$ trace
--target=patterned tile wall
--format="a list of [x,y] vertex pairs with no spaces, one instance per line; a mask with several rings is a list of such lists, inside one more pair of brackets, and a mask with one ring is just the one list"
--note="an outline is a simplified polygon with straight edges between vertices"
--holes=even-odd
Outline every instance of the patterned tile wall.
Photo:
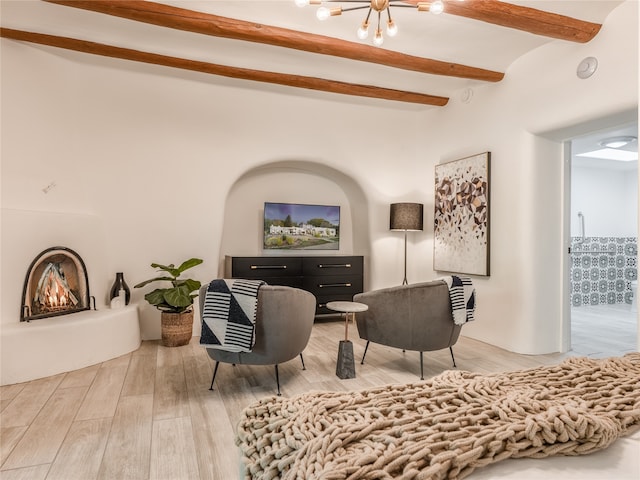
[[572,237],[571,273],[572,301],[572,306],[624,303],[631,304],[632,298],[631,281],[637,280],[637,237],[586,237],[582,245],[576,245],[580,237]]

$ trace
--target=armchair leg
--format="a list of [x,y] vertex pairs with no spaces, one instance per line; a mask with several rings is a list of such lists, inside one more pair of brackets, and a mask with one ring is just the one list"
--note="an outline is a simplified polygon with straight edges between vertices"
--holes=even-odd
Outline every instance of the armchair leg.
[[216,365],[215,365],[213,374],[210,389],[208,390],[213,390],[214,381],[216,376],[220,361],[216,361]]
[[275,371],[277,386],[277,395],[280,396],[281,396],[279,380],[279,375],[278,366],[276,363],[275,367]]
[[306,370],[302,353],[300,353],[300,357],[302,364],[302,369],[305,370]]
[[424,352],[420,351],[420,360],[421,380],[424,380],[423,367],[423,353]]
[[453,366],[455,369],[456,365],[455,360],[453,352],[452,347],[449,347],[451,355],[453,362]]
[[370,341],[367,341],[363,355],[361,362],[361,365],[364,364],[364,359],[366,355],[367,351]]

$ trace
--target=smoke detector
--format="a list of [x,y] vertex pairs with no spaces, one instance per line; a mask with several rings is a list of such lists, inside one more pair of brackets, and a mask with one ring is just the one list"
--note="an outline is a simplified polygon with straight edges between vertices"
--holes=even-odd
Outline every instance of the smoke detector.
[[598,63],[597,59],[594,57],[587,57],[582,60],[579,64],[577,68],[576,74],[580,79],[584,79],[588,78],[593,75],[597,69]]

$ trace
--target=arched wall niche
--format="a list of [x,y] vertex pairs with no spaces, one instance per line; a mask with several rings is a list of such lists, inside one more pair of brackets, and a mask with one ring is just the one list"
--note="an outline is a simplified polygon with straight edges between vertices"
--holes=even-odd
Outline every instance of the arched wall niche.
[[[368,203],[365,193],[356,180],[344,172],[316,161],[302,160],[283,160],[261,165],[244,172],[232,185],[226,198],[219,259],[219,275],[224,276],[224,256],[299,255],[363,255],[365,259],[365,290],[369,283],[367,267],[371,243],[370,234]],[[340,247],[338,251],[309,250],[301,251],[272,250],[264,251],[262,247],[264,202],[276,202],[341,205],[341,230]]]

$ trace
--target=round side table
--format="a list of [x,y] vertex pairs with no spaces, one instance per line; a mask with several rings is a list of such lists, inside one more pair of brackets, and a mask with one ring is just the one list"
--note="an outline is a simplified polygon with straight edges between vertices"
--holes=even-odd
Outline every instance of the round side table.
[[366,311],[369,307],[365,304],[356,302],[344,301],[334,301],[327,303],[326,307],[331,310],[344,313],[345,321],[345,339],[339,342],[339,348],[336,370],[336,374],[340,379],[356,378],[353,349],[353,345],[348,336],[348,327],[350,319],[355,324],[355,313]]

